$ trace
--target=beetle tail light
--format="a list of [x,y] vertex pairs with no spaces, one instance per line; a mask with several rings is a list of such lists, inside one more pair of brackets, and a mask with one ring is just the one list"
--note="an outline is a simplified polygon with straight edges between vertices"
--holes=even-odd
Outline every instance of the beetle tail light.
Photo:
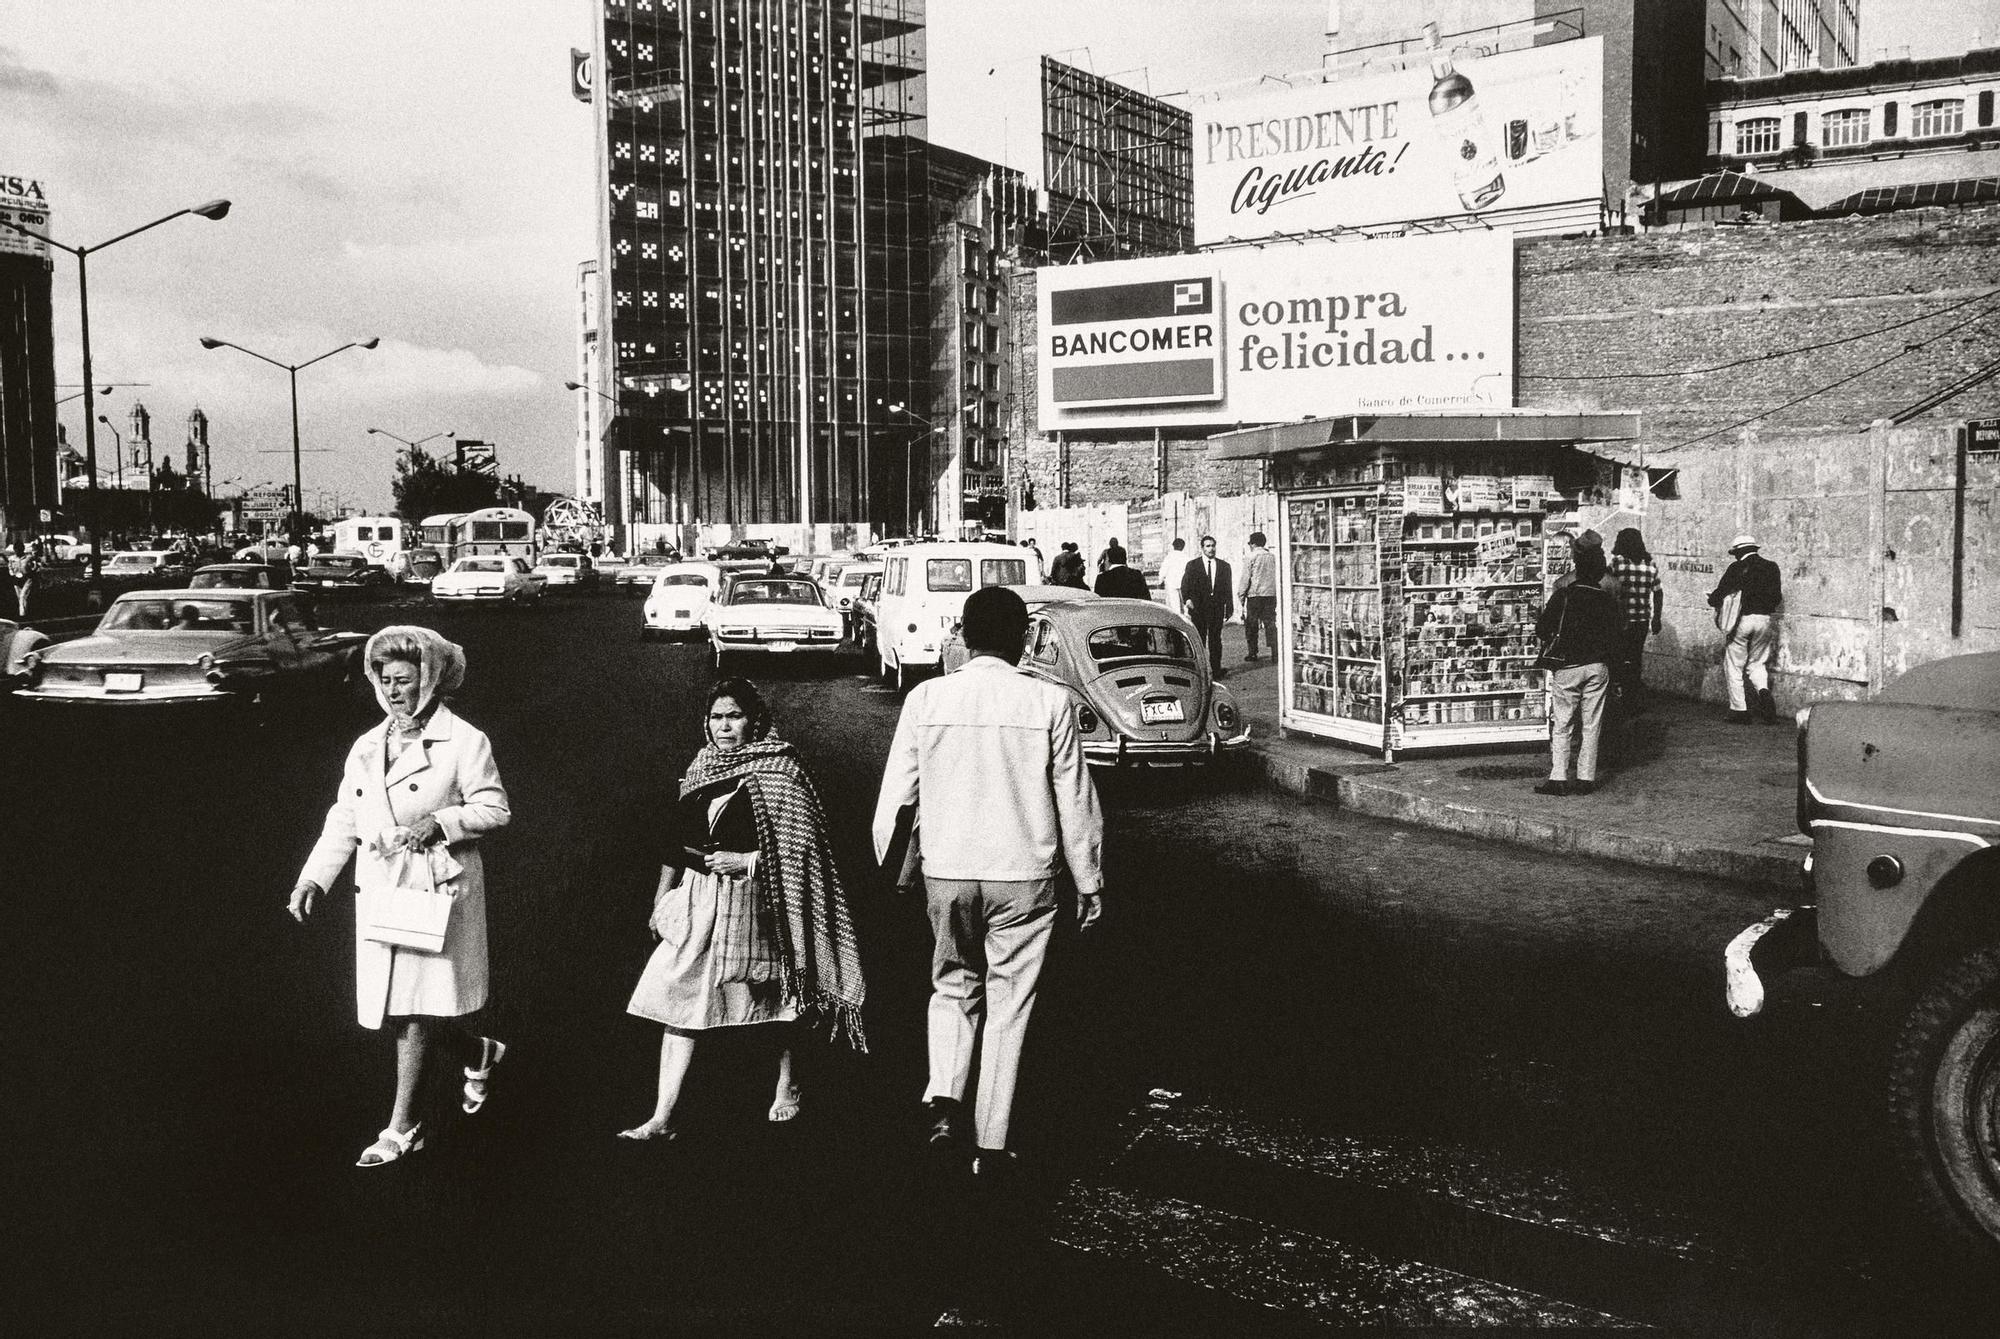
[[1077,709],[1077,719],[1080,730],[1086,735],[1098,733],[1102,726],[1102,721],[1095,711],[1087,705],[1079,705]]
[[1238,728],[1239,714],[1233,703],[1219,700],[1215,707],[1215,716],[1218,727],[1225,732],[1233,732]]

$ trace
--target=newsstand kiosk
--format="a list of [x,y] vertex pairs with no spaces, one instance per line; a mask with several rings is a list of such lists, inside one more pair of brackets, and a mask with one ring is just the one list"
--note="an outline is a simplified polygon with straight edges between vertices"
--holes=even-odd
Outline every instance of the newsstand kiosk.
[[1268,459],[1279,506],[1280,725],[1286,730],[1362,746],[1392,760],[1396,752],[1542,741],[1548,736],[1544,674],[1530,668],[1538,653],[1533,629],[1551,582],[1568,567],[1569,534],[1643,509],[1645,473],[1579,449],[1586,443],[1631,440],[1638,435],[1637,415],[1499,412],[1489,414],[1343,416],[1221,434],[1209,453],[1219,459]]

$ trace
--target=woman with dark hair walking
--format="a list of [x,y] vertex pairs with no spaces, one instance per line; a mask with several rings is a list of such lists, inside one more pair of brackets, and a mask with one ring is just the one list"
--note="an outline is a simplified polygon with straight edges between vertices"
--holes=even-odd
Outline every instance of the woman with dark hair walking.
[[[688,765],[661,849],[661,874],[650,924],[659,941],[628,1004],[628,1011],[663,1025],[655,1110],[645,1122],[620,1132],[620,1138],[640,1141],[678,1137],[673,1118],[698,1035],[712,1028],[791,1023],[804,1015],[819,1015],[858,1049],[865,1049],[861,1016],[864,986],[848,900],[833,861],[823,805],[790,744],[777,736],[763,695],[747,679],[725,678],[704,697],[704,746]],[[785,1036],[768,1120],[789,1121],[799,1114],[802,1094],[794,1073],[792,1037]]]
[[1661,631],[1664,595],[1658,570],[1638,528],[1628,527],[1619,530],[1613,544],[1609,570],[1618,583],[1624,621],[1619,647],[1619,658],[1613,665],[1613,677],[1623,711],[1629,716],[1641,710],[1643,695],[1643,656],[1647,636]]

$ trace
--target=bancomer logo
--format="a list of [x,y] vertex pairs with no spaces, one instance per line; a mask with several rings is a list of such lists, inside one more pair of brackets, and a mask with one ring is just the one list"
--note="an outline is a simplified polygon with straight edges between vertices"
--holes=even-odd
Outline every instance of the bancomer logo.
[[1217,400],[1221,398],[1221,336],[1213,276],[1056,291],[1050,294],[1049,346],[1054,404],[1072,407]]

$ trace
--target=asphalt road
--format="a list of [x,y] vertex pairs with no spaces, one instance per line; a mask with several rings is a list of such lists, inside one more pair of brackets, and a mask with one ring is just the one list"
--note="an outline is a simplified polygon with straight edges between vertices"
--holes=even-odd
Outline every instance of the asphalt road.
[[1747,1028],[1720,1013],[1719,945],[1768,906],[1768,893],[1346,819],[1222,774],[1107,778],[1109,910],[1089,938],[1065,937],[1046,980],[1017,1122],[1028,1170],[1016,1194],[990,1201],[916,1154],[928,945],[920,907],[867,886],[866,825],[898,702],[846,661],[756,673],[823,790],[856,891],[869,969],[869,1055],[819,1048],[806,1058],[806,1116],[789,1127],[765,1123],[771,1056],[755,1033],[704,1046],[689,1083],[693,1139],[672,1147],[623,1145],[611,1135],[649,1110],[658,1031],[622,1009],[650,949],[648,827],[697,742],[702,648],[639,642],[637,601],[554,598],[524,612],[361,603],[332,614],[349,627],[422,620],[465,644],[472,669],[459,709],[490,734],[516,817],[487,847],[496,1031],[516,1047],[479,1118],[457,1115],[455,1081],[436,1092],[431,1149],[380,1172],[350,1166],[388,1114],[391,1046],[353,1022],[351,921],[342,902],[302,929],[282,909],[353,737],[375,718],[364,701],[260,725],[63,710],[2,716],[0,1011],[9,1097],[0,1107],[9,1310],[49,1331],[546,1333],[672,1327],[677,1332],[888,1333],[999,1319],[1023,1331],[1275,1332],[1295,1327],[1654,1326],[1715,1335],[1908,1334],[1926,1315],[1892,1265],[1881,1194],[1860,1152],[1870,1109],[1854,1049],[1803,1007]]

